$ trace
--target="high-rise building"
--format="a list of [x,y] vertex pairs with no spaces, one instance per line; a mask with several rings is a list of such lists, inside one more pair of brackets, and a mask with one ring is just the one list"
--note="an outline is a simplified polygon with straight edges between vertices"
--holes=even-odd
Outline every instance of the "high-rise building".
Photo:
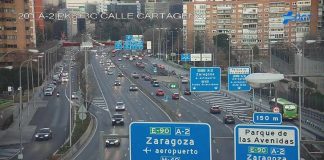
[[42,18],[40,18],[41,13],[42,15],[43,9],[43,0],[34,0],[34,4],[35,20],[35,24],[36,28],[42,29],[40,30],[43,32],[44,32],[45,22],[44,24],[44,19]]
[[30,1],[26,0],[0,0],[0,56],[1,57],[0,63],[5,65],[10,64],[24,60],[26,57],[26,49],[35,47],[35,42],[34,44],[35,39],[33,29],[33,23],[31,23],[33,20],[31,14],[23,14],[26,13],[31,13],[32,9],[30,3]]
[[135,15],[139,14],[141,11],[141,5],[139,1],[135,1],[134,3],[130,3],[115,1],[103,1],[97,4],[97,12],[110,13],[114,13],[120,15],[126,15],[129,13],[131,13]]
[[[213,37],[221,34],[225,34],[229,35],[231,48],[232,52],[247,52],[254,46],[258,46],[260,53],[268,53],[269,41],[286,42],[298,43],[303,41],[306,35],[316,35],[320,26],[317,20],[323,15],[318,13],[321,8],[318,1],[312,0],[238,0],[193,0],[183,4],[183,12],[187,14],[187,18],[183,20],[184,38],[184,48],[189,52],[193,52],[194,40],[194,36],[198,33],[204,33],[207,38],[207,42],[213,43]],[[296,21],[288,20],[284,23],[284,15],[288,14],[286,18],[298,19]]]
[[169,13],[169,2],[165,0],[146,0],[145,7],[145,13],[151,14],[154,13],[167,13],[165,14]]

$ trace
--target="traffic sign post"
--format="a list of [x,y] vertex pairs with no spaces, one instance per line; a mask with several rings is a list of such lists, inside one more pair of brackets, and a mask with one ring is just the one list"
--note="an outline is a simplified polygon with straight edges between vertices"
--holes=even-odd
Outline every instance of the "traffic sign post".
[[290,160],[299,160],[300,158],[299,135],[299,131],[297,127],[293,126],[271,125],[254,125],[240,124],[235,126],[234,133],[234,144],[235,160],[262,159],[268,159],[275,160],[273,159]]
[[211,130],[209,124],[203,123],[184,123],[152,122],[131,122],[129,132],[130,138],[130,160],[197,160],[212,160],[211,147]]
[[191,67],[190,70],[190,91],[193,92],[215,92],[220,91],[221,87],[221,71],[220,67]]
[[250,91],[251,89],[250,85],[248,83],[245,79],[251,72],[251,71],[250,67],[242,66],[244,67],[229,67],[228,70],[228,90],[231,91]]
[[280,124],[278,125],[282,124],[282,115],[280,113],[266,112],[254,112],[253,115],[253,123],[256,124]]

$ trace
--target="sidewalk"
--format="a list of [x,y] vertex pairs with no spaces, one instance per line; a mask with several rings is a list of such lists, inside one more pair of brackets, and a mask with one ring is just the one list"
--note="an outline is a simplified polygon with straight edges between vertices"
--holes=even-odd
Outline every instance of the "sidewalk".
[[[27,103],[23,103],[22,117],[21,122],[22,120],[21,127],[22,139],[22,143],[26,143],[31,141],[35,132],[36,126],[32,126],[28,124],[32,119],[38,108],[47,106],[47,101],[42,100],[42,94],[39,94],[43,91],[41,90],[42,86],[41,86],[36,89],[32,99],[30,101],[27,107]],[[15,105],[11,107],[15,110],[13,111],[14,118],[13,122],[8,129],[0,131],[0,137],[1,141],[0,142],[0,146],[8,145],[12,145],[19,144],[20,142],[19,121],[19,103],[15,103]],[[35,107],[33,102],[35,99]]]

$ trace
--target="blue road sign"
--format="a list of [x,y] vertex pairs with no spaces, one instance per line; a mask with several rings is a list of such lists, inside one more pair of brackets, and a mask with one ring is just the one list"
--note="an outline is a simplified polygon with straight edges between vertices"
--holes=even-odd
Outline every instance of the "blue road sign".
[[116,49],[120,50],[124,48],[123,47],[122,41],[115,41],[115,49]]
[[190,91],[195,92],[213,92],[220,91],[221,87],[221,71],[220,67],[191,67],[190,70]]
[[124,49],[127,50],[131,50],[131,45],[132,47],[131,42],[132,41],[125,41],[124,44]]
[[189,53],[185,53],[181,54],[181,61],[191,61],[191,57]]
[[203,123],[179,123],[157,122],[131,122],[129,132],[130,138],[130,160],[196,160],[212,160],[211,149],[211,130],[209,124]]
[[133,39],[133,35],[126,35],[125,40],[126,41],[132,41]]
[[228,90],[231,91],[250,91],[251,89],[250,85],[249,85],[245,79],[251,72],[251,71],[250,67],[242,66],[244,67],[229,67],[228,70]]
[[280,124],[278,125],[282,124],[282,117],[281,113],[265,112],[254,112],[253,115],[253,123],[256,124],[271,124],[275,125],[276,124]]
[[236,125],[234,133],[234,140],[235,160],[260,159],[267,159],[296,160],[300,160],[299,137],[299,132],[298,128],[294,126],[272,125],[258,125],[244,124]]

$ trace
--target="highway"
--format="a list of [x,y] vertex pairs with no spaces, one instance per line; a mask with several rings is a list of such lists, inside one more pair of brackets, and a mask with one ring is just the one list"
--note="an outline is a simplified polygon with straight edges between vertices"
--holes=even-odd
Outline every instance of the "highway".
[[[222,120],[223,114],[217,115],[210,114],[209,111],[210,105],[204,102],[197,98],[193,95],[189,96],[182,96],[180,100],[174,100],[170,99],[166,102],[162,99],[164,98],[155,96],[156,88],[160,88],[165,91],[167,96],[171,97],[172,91],[168,87],[164,85],[160,85],[160,87],[153,87],[151,83],[140,78],[141,79],[132,79],[138,84],[144,87],[149,93],[153,93],[153,97],[169,107],[172,110],[178,114],[180,113],[182,115],[177,119],[182,122],[202,122],[207,123],[211,125],[212,137],[218,137],[212,145],[212,150],[213,160],[234,159],[233,155],[228,153],[233,153],[234,149],[233,143],[233,139],[228,137],[233,137],[233,131],[234,125],[224,125]],[[120,66],[122,70],[127,74],[125,75],[130,75],[134,72],[141,74],[153,74],[153,72],[150,73],[146,70],[140,69],[134,65],[136,61],[131,62],[123,57],[122,61],[118,61],[119,55],[113,58],[113,60],[117,66]],[[151,68],[152,64],[151,64],[146,61],[145,67]],[[181,87],[185,88],[186,84]],[[177,106],[177,101],[179,103]]]
[[[89,111],[97,118],[98,124],[96,132],[90,143],[86,146],[81,154],[76,157],[76,159],[85,160],[97,160],[99,151],[99,131],[104,131],[109,134],[113,133],[116,134],[127,135],[129,130],[128,129],[129,124],[134,121],[170,121],[170,118],[162,112],[156,104],[146,95],[140,91],[134,92],[129,92],[129,87],[131,83],[127,77],[119,78],[122,86],[114,86],[114,81],[117,79],[118,69],[115,67],[113,75],[107,75],[104,70],[104,66],[99,63],[100,59],[94,56],[91,56],[89,74],[89,82],[97,89],[90,92],[94,96],[92,105]],[[113,148],[105,149],[105,159],[114,160],[129,159],[128,139],[122,139],[122,142],[119,148]],[[118,100],[125,103],[126,107],[126,111],[122,111],[125,118],[125,126],[117,126],[113,127],[111,123],[111,115],[115,113],[115,106]]]
[[[29,124],[31,126],[36,126],[36,131],[41,128],[50,128],[53,133],[53,139],[46,141],[34,141],[34,134],[30,139],[29,143],[22,144],[24,148],[23,153],[23,159],[43,160],[49,158],[60,146],[64,144],[69,134],[69,100],[66,98],[69,93],[69,83],[65,84],[58,85],[54,92],[53,96],[45,96],[41,99],[48,103],[45,105],[36,103],[36,105],[40,105]],[[72,77],[72,81],[77,82],[76,75],[76,71]],[[64,72],[68,72],[68,67],[67,64],[64,68]],[[56,95],[57,91],[61,94],[58,98]],[[13,159],[17,159],[17,157],[13,157]],[[74,85],[74,89],[75,87],[78,85]],[[49,83],[50,81],[46,82]],[[78,83],[71,83],[76,84]]]

